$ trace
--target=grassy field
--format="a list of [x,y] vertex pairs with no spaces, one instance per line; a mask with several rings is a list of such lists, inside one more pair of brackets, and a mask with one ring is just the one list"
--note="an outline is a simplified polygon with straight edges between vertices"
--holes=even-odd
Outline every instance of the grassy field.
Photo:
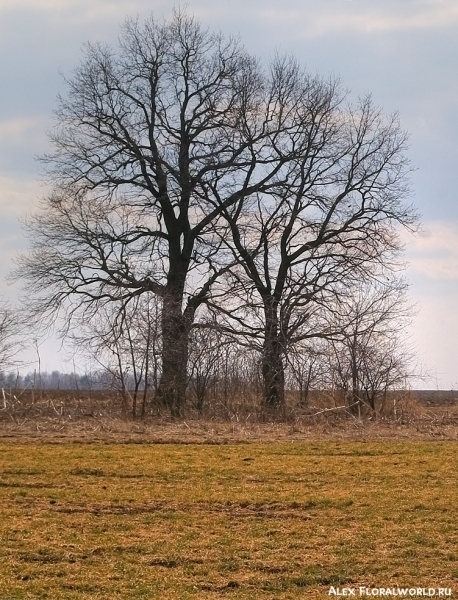
[[56,443],[0,443],[0,599],[145,599],[228,598],[265,599],[328,598],[329,587],[387,586],[448,587],[458,594],[457,468],[458,446],[453,442],[332,442],[212,445]]

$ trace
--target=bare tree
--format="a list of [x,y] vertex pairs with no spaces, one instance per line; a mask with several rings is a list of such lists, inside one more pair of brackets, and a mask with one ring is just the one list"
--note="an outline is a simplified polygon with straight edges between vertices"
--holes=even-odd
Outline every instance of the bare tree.
[[307,406],[310,391],[325,386],[330,380],[326,377],[329,367],[329,362],[325,359],[329,358],[327,341],[309,339],[289,347],[286,357],[286,368],[290,375],[292,387],[298,389],[298,401],[299,407],[303,408]]
[[223,358],[224,350],[224,346],[228,344],[228,340],[224,340],[217,328],[211,325],[207,327],[194,328],[191,334],[191,338],[188,369],[190,384],[195,399],[194,405],[200,415],[203,414],[204,406],[210,390],[210,384],[218,379],[219,364]]
[[[336,102],[322,83],[311,83],[307,91],[284,71],[280,60],[267,73],[243,50],[238,41],[208,32],[185,13],[176,10],[171,22],[160,24],[151,18],[142,26],[136,21],[125,22],[117,49],[95,44],[86,46],[86,56],[67,83],[68,95],[59,99],[55,129],[50,138],[55,150],[45,158],[46,173],[54,191],[43,201],[43,210],[28,221],[32,250],[22,260],[16,276],[24,277],[35,297],[35,314],[55,316],[58,310],[67,324],[76,311],[94,314],[101,303],[128,299],[146,292],[157,294],[162,300],[161,326],[163,339],[162,372],[159,394],[174,414],[179,415],[184,400],[189,333],[198,309],[207,299],[214,281],[231,266],[219,257],[228,224],[221,216],[233,206],[241,207],[256,194],[300,193],[297,176],[316,148],[309,148],[314,136],[330,135],[339,122],[334,120],[328,131],[316,125],[330,112],[323,104]],[[336,142],[332,148],[336,164],[343,150]]]
[[232,307],[215,296],[214,307],[232,321],[239,333],[262,337],[263,351],[264,405],[269,408],[281,407],[284,403],[284,358],[288,347],[308,338],[333,335],[322,313],[334,304],[334,300],[353,280],[370,276],[382,263],[387,270],[394,266],[401,247],[398,235],[399,226],[413,228],[416,224],[415,210],[405,202],[409,194],[408,179],[410,168],[405,154],[407,137],[400,127],[397,116],[384,117],[367,96],[353,106],[344,103],[337,84],[311,78],[301,70],[292,59],[276,62],[276,85],[281,87],[280,101],[273,103],[271,111],[286,114],[283,135],[276,138],[277,145],[297,149],[297,160],[286,165],[277,179],[277,185],[256,195],[250,203],[243,201],[224,208],[224,216],[232,234],[223,239],[240,268],[231,270],[230,275],[239,292],[239,301]]
[[386,399],[387,391],[403,387],[415,375],[414,354],[407,346],[407,331],[414,309],[407,299],[407,285],[403,280],[396,277],[377,281],[363,282],[340,297],[338,309],[334,314],[337,327],[344,334],[340,337],[329,341],[329,370],[332,375],[334,384],[345,394],[351,412],[360,416],[363,411],[369,409],[372,415]]
[[95,317],[79,325],[72,337],[73,345],[79,354],[86,354],[97,366],[104,378],[108,377],[112,384],[121,394],[123,414],[130,412],[133,418],[138,416],[145,417],[148,409],[148,399],[157,393],[161,343],[160,335],[158,302],[155,296],[144,294],[134,298],[128,303],[114,303],[101,307]]
[[6,301],[0,301],[0,371],[5,372],[12,367],[17,364],[17,358],[19,353],[23,347],[23,341],[24,325],[21,317],[18,311],[14,310]]

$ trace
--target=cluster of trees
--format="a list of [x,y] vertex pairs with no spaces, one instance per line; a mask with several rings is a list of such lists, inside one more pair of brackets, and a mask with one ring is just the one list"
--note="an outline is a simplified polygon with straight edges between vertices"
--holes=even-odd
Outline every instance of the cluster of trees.
[[40,211],[28,220],[31,249],[21,260],[15,275],[27,282],[28,302],[34,319],[62,322],[62,331],[114,373],[124,390],[134,382],[135,398],[150,388],[156,390],[155,400],[180,417],[192,385],[198,407],[203,405],[208,382],[223,381],[220,369],[248,355],[258,378],[264,409],[276,412],[285,406],[285,391],[295,379],[304,400],[311,385],[329,385],[335,381],[352,396],[351,406],[374,401],[371,390],[398,385],[406,366],[399,343],[408,313],[403,282],[398,277],[401,228],[415,229],[417,218],[409,202],[409,163],[405,154],[407,141],[396,116],[384,116],[367,97],[350,103],[338,81],[309,75],[293,58],[275,57],[267,69],[245,51],[240,42],[206,30],[185,12],[176,11],[169,23],[125,21],[117,48],[88,44],[84,58],[67,83],[67,95],[59,98],[51,140],[54,150],[42,159],[51,189]]
[[[286,392],[290,405],[302,408],[308,407],[310,393],[314,390],[325,391],[341,404],[345,402],[354,414],[371,413],[384,404],[390,390],[404,388],[413,371],[414,357],[404,342],[411,311],[406,298],[406,285],[400,280],[387,286],[369,282],[344,297],[336,311],[327,311],[329,331],[335,331],[333,335],[314,335],[286,348],[282,357],[284,383],[282,404],[277,409],[284,409]],[[143,415],[160,407],[157,394],[160,384],[163,339],[160,326],[160,303],[152,294],[124,307],[120,315],[118,307],[110,305],[111,313],[106,310],[79,327],[73,338],[76,349],[87,356],[98,369],[92,373],[93,386],[102,384],[120,391],[125,412],[130,411],[133,416]],[[245,404],[250,411],[265,391],[262,339],[240,338],[219,322],[201,320],[191,329],[186,377],[187,392],[182,402],[201,414],[205,412],[222,415],[231,415]],[[262,409],[270,408],[264,401]],[[323,316],[320,310],[316,317]]]

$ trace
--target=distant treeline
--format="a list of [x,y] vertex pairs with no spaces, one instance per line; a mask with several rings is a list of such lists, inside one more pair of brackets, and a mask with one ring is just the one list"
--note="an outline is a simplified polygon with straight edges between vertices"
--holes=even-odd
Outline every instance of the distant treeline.
[[0,385],[3,389],[20,390],[27,389],[58,390],[82,390],[103,389],[107,389],[107,382],[101,373],[88,373],[84,374],[72,373],[63,373],[56,370],[49,372],[45,372],[39,373],[35,371],[24,374],[11,372],[7,373],[0,371]]

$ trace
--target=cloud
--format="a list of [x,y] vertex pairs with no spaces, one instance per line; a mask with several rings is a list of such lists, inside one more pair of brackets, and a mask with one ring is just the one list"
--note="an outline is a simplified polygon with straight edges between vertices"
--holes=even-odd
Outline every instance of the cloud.
[[417,304],[419,311],[413,322],[412,331],[412,341],[418,352],[421,361],[425,362],[430,376],[427,381],[418,382],[418,387],[446,389],[458,386],[458,373],[456,369],[456,358],[458,351],[458,315],[456,308],[458,301],[458,222],[429,221],[424,224],[422,236],[408,236],[404,234],[407,258],[410,264],[408,275],[411,284],[410,293],[413,302]]
[[45,189],[41,184],[33,180],[23,180],[0,175],[0,295],[11,300],[15,301],[19,285],[12,286],[6,283],[6,278],[14,267],[14,260],[18,253],[26,248],[28,243],[21,228],[21,218],[32,211],[37,204],[37,198],[44,193]]
[[245,22],[256,22],[258,27],[269,25],[275,26],[276,36],[284,34],[286,27],[290,36],[299,37],[319,37],[331,34],[352,33],[373,34],[395,32],[434,30],[452,27],[458,23],[458,6],[455,0],[386,0],[355,0],[350,2],[343,0],[289,0],[281,3],[276,0],[251,0],[249,4],[241,0],[222,0],[211,3],[203,1],[190,3],[190,10],[202,19],[235,20],[242,14]]
[[357,14],[337,15],[323,22],[327,29],[342,30],[357,30],[366,33],[373,33],[425,29],[434,29],[446,27],[458,22],[458,5],[449,3],[441,6],[439,2],[437,6],[432,5],[428,8],[418,9],[413,7],[408,10],[393,11],[389,5],[381,9]]
[[[0,11],[8,11],[12,9],[19,10],[24,9],[28,9],[53,12],[61,12],[71,10],[77,8],[83,11],[89,10],[94,4],[91,0],[0,0]],[[120,7],[123,3],[119,1],[100,1],[96,4],[105,11],[109,11],[114,8]],[[135,4],[133,1],[131,4]]]
[[418,3],[381,3],[365,5],[361,1],[350,4],[342,2],[323,3],[319,9],[311,10],[307,8],[266,8],[260,11],[260,15],[264,20],[283,24],[290,23],[295,30],[300,26],[306,36],[321,36],[333,33],[348,32],[356,32],[367,34],[410,31],[415,30],[429,30],[448,27],[458,23],[458,5],[454,2]]
[[18,177],[21,175],[30,176],[30,172],[37,171],[37,166],[34,162],[34,156],[43,154],[49,145],[46,133],[46,127],[49,123],[49,119],[45,117],[30,115],[28,116],[16,117],[0,120],[0,177],[6,173],[11,177],[12,175]]
[[49,118],[38,116],[28,116],[0,121],[0,143],[3,145],[14,143],[15,144],[20,144],[30,140],[30,136],[44,138],[44,131]]
[[458,387],[458,374],[456,364],[456,357],[458,353],[458,315],[456,310],[457,300],[456,294],[447,296],[440,291],[433,291],[428,297],[423,294],[418,300],[419,313],[414,319],[411,330],[412,334],[411,341],[417,352],[421,363],[424,363],[425,369],[429,377],[424,381],[416,383],[418,388],[441,389],[449,389]]
[[22,180],[0,175],[0,213],[2,217],[0,228],[0,234],[3,235],[5,231],[5,219],[9,218],[13,218],[17,220],[31,210],[36,202],[37,198],[43,194],[44,189],[39,182],[32,180]]
[[42,12],[49,15],[57,21],[70,17],[72,21],[98,21],[102,22],[113,20],[122,21],[126,15],[133,15],[146,10],[150,12],[159,10],[169,12],[170,4],[163,0],[156,0],[153,4],[149,1],[143,0],[131,0],[127,2],[123,0],[99,0],[95,2],[91,0],[0,0],[0,14],[24,11]]
[[[188,11],[205,20],[240,18],[262,25],[262,22],[290,26],[292,31],[302,30],[309,36],[320,36],[343,31],[355,31],[367,34],[392,31],[435,29],[449,27],[458,22],[458,6],[455,0],[386,0],[382,2],[374,0],[355,0],[350,2],[342,0],[288,0],[281,3],[277,0],[251,0],[248,4],[243,0],[191,0],[188,4]],[[169,14],[173,4],[166,0],[100,0],[95,3],[91,0],[0,0],[0,14],[15,11],[37,11],[50,14],[55,18],[66,16],[79,21],[122,20],[126,15],[147,14],[152,11],[156,14]]]
[[415,275],[420,275],[435,280],[458,280],[458,223],[449,224],[439,221],[434,222],[429,222],[424,226],[422,235],[415,237],[410,237],[406,242],[407,257],[410,264],[410,272]]
[[32,211],[33,207],[37,204],[36,200],[44,191],[40,184],[33,180],[23,181],[9,177],[0,176],[0,294],[13,293],[4,280],[14,265],[13,260],[19,251],[25,249],[27,242],[21,228],[21,218]]

